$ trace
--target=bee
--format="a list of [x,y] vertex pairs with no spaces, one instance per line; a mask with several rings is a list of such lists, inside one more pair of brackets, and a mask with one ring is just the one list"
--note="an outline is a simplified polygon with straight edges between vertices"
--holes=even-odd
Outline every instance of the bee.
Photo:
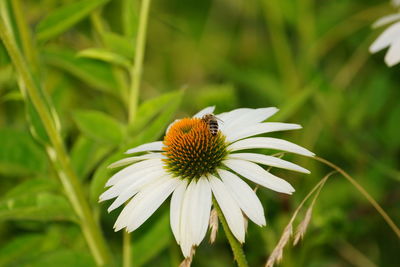
[[218,132],[219,129],[218,124],[218,120],[221,121],[221,120],[217,118],[217,117],[212,114],[205,114],[202,118],[202,119],[208,126],[208,128],[212,136],[216,136]]

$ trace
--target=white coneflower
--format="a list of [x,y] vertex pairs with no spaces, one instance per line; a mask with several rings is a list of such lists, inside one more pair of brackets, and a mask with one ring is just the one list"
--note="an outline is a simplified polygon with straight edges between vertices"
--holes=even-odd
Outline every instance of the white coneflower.
[[130,154],[147,152],[145,154],[124,159],[113,164],[112,167],[131,164],[111,177],[106,184],[110,188],[99,197],[101,201],[116,198],[109,208],[109,212],[117,208],[129,200],[128,204],[123,209],[114,226],[116,232],[124,228],[129,232],[133,231],[149,218],[162,203],[172,194],[170,209],[170,222],[173,233],[185,257],[189,256],[193,246],[198,246],[204,238],[208,227],[213,195],[219,205],[233,235],[243,244],[245,237],[245,215],[256,224],[262,226],[266,225],[263,206],[253,190],[241,177],[278,192],[290,194],[296,191],[289,183],[268,172],[258,164],[287,169],[309,174],[309,171],[297,165],[273,156],[254,153],[241,153],[237,151],[260,148],[280,150],[310,156],[315,155],[306,149],[287,141],[269,137],[250,137],[252,136],[277,131],[299,129],[301,125],[275,122],[262,122],[277,112],[277,108],[266,108],[254,109],[242,108],[215,116],[221,121],[218,133],[210,131],[210,126],[202,117],[214,111],[214,107],[208,107],[191,118],[186,118],[176,121],[169,126],[163,141],[148,143],[126,151]]
[[[389,47],[388,51],[385,56],[385,62],[390,68],[400,62],[400,13],[395,13],[393,14],[387,15],[379,19],[373,24],[373,28],[375,28],[390,24],[391,24],[387,29],[383,31],[381,35],[373,42],[369,49],[371,53],[375,53]],[[399,6],[400,2],[399,0],[395,0],[391,2],[395,6]]]

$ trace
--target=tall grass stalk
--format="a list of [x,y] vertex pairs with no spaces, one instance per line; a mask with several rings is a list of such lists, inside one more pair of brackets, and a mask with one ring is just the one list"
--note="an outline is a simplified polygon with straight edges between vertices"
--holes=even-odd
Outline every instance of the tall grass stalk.
[[[56,123],[41,94],[38,86],[35,82],[31,71],[24,57],[16,44],[16,37],[10,27],[5,26],[9,25],[2,13],[0,24],[0,36],[6,49],[19,76],[22,84],[24,88],[19,88],[23,91],[26,90],[28,96],[32,102],[40,117],[51,143],[46,149],[62,184],[66,195],[78,217],[82,231],[95,260],[98,265],[103,265],[109,262],[109,256],[107,248],[99,226],[96,222],[88,203],[85,198],[82,187],[70,163],[69,157],[66,151],[60,134],[57,129]],[[19,28],[23,25],[22,16],[17,16]],[[1,12],[8,12],[3,7]],[[29,47],[24,49],[32,51]],[[20,39],[24,40],[25,37]]]

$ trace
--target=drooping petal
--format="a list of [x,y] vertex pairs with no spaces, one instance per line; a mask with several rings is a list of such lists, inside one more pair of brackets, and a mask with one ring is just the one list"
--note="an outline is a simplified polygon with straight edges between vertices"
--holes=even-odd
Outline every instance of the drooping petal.
[[140,152],[151,151],[162,151],[164,146],[162,142],[163,141],[158,141],[156,142],[155,142],[144,144],[128,150],[124,153],[129,154]]
[[392,43],[385,56],[385,63],[390,67],[394,66],[395,65],[400,62],[400,35],[399,33],[399,37]]
[[131,177],[144,174],[151,171],[155,168],[160,168],[163,164],[161,159],[151,159],[147,160],[144,160],[140,162],[131,165],[123,169],[116,173],[107,181],[106,186],[111,186],[127,178],[127,177]]
[[213,193],[221,209],[229,227],[233,234],[240,243],[243,243],[245,239],[245,227],[244,218],[240,208],[238,204],[222,181],[214,176],[210,175],[209,180],[211,187]]
[[212,114],[214,111],[215,110],[215,106],[211,106],[207,107],[203,109],[194,115],[193,118],[201,118],[205,115],[208,114]]
[[147,174],[143,176],[136,180],[135,180],[128,184],[126,184],[118,194],[118,196],[114,202],[112,203],[108,209],[108,213],[120,206],[133,196],[140,191],[142,187],[147,186],[145,185],[150,184],[159,179],[161,179],[167,175],[165,171],[166,170],[158,170],[160,171],[155,171]]
[[170,223],[173,234],[178,244],[180,244],[180,226],[182,209],[184,194],[186,190],[187,185],[187,181],[186,179],[181,181],[179,185],[175,190],[173,193],[171,200],[170,209]]
[[275,157],[267,155],[252,153],[233,153],[228,155],[228,159],[240,159],[250,161],[257,163],[274,167],[286,169],[295,171],[308,174],[310,173],[310,171],[300,166],[285,160]]
[[138,156],[125,158],[115,162],[109,165],[108,168],[115,168],[123,166],[140,161],[148,159],[155,159],[157,158],[162,159],[166,158],[165,156],[160,153],[149,153],[144,155]]
[[265,123],[261,123],[253,124],[247,127],[242,127],[231,132],[227,133],[226,133],[228,142],[233,142],[237,140],[260,134],[272,132],[290,130],[299,129],[303,128],[300,125],[296,124],[285,123],[271,122],[267,122]]
[[315,154],[304,148],[300,146],[285,140],[275,138],[267,137],[256,137],[240,140],[228,146],[228,151],[235,151],[247,149],[261,148],[272,149],[280,150],[294,153],[306,156],[314,156]]
[[192,200],[194,188],[196,187],[196,181],[192,180],[188,186],[185,192],[182,206],[180,222],[180,244],[182,252],[185,257],[189,257],[192,246],[195,244],[193,235],[192,230],[190,215],[191,215],[190,204]]
[[288,194],[292,194],[295,190],[289,183],[282,179],[266,171],[261,167],[254,163],[247,161],[235,159],[228,159],[223,162],[224,164],[235,172],[252,181],[267,188],[271,189],[275,191]]
[[154,183],[147,186],[140,191],[131,201],[135,206],[132,210],[128,220],[129,221],[127,227],[128,232],[134,231],[136,229],[145,222],[175,189],[179,184],[179,179],[168,176],[164,179],[159,179]]
[[198,246],[203,239],[206,233],[210,215],[211,205],[211,189],[207,177],[200,177],[193,191],[193,197],[191,203],[191,224],[193,236],[193,242]]
[[259,199],[253,190],[241,179],[237,176],[231,172],[225,170],[219,169],[218,173],[222,180],[237,202],[239,206],[246,215],[250,219],[258,225],[263,226],[266,224],[263,207]]
[[374,53],[379,51],[387,47],[388,46],[395,40],[400,36],[400,22],[398,22],[388,27],[372,44],[369,49],[371,53]]

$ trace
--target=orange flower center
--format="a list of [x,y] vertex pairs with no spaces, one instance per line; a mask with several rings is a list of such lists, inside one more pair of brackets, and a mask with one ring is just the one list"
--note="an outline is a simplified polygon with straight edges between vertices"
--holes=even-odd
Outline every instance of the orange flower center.
[[209,126],[204,120],[197,118],[185,118],[174,123],[168,131],[164,139],[164,154],[168,158],[164,160],[168,170],[175,176],[183,178],[198,178],[208,173],[214,173],[217,166],[219,166],[227,154],[226,150],[225,137],[219,131],[217,135],[213,136],[209,130]]

